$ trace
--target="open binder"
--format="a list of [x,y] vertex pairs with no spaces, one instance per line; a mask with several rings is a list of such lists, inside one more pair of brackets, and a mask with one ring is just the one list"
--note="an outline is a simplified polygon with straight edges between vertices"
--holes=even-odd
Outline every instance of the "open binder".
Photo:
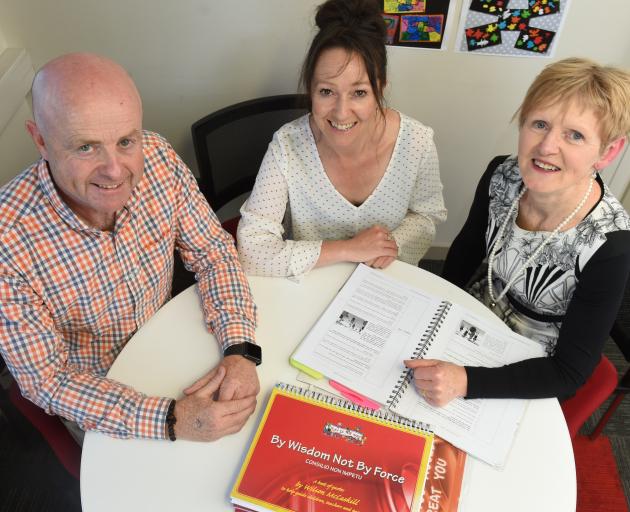
[[291,357],[292,364],[315,378],[324,376],[381,404],[400,415],[429,423],[436,434],[475,457],[497,467],[504,465],[515,434],[528,402],[520,399],[455,399],[445,407],[437,408],[426,403],[411,384],[412,374],[403,364],[404,359],[421,358],[440,359],[462,365],[496,367],[531,358],[544,356],[543,345],[510,331],[506,326],[491,324],[465,308],[393,279],[380,271],[360,264]]

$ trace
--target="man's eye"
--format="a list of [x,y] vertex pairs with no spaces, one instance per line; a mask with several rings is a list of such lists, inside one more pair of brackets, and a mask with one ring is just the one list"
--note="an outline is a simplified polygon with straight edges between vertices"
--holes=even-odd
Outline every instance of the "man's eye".
[[130,139],[127,139],[127,138],[120,141],[120,145],[124,148],[126,148],[132,145],[133,143],[134,142]]
[[80,146],[79,145],[78,150],[79,152],[84,153],[89,152],[92,148],[93,147],[89,144],[84,144]]
[[328,96],[332,95],[332,90],[331,90],[327,88],[323,88],[318,92],[323,96]]

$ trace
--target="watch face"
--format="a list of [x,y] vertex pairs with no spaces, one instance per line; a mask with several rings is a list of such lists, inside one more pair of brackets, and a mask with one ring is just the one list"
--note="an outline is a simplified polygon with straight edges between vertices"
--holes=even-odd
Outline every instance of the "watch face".
[[253,344],[248,343],[247,351],[243,355],[254,362],[258,365],[262,362],[262,351],[260,346]]

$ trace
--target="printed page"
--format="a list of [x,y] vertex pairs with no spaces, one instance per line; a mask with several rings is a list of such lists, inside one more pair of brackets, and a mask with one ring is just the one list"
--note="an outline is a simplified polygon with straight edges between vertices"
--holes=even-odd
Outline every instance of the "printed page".
[[[429,406],[410,383],[394,410],[403,416],[418,419],[430,423],[436,433],[456,446],[494,466],[503,467],[518,425],[529,401],[517,399],[476,399],[472,400],[456,399],[441,408]],[[519,335],[501,326],[494,326],[459,306],[453,304],[437,338],[424,354],[424,359],[440,359],[461,365],[495,367],[531,358],[544,356],[544,350],[541,344]]]
[[292,360],[315,370],[355,391],[384,404],[405,370],[403,360],[411,357],[420,344],[423,334],[441,303],[438,299],[390,278],[381,272],[360,264],[347,282],[292,356]]

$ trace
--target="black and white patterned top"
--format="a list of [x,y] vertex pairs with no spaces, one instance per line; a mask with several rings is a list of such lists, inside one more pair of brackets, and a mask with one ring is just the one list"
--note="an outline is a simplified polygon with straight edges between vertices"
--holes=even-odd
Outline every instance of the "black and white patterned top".
[[[599,201],[578,225],[557,235],[512,285],[507,294],[494,308],[494,312],[514,331],[546,344],[548,358],[510,365],[500,369],[467,368],[469,383],[469,396],[515,396],[534,397],[553,396],[564,397],[572,395],[591,373],[599,361],[601,350],[617,313],[630,267],[630,219],[627,212],[598,176],[597,183],[601,192]],[[487,290],[487,257],[511,205],[523,186],[516,157],[492,161],[481,180],[466,224],[451,247],[445,264],[444,277],[458,285],[489,306],[490,302]],[[502,245],[496,254],[493,271],[493,283],[496,296],[550,233],[522,230],[513,220],[507,227]]]
[[275,276],[300,276],[309,271],[317,262],[323,240],[349,239],[362,230],[378,224],[390,230],[398,245],[400,260],[416,265],[433,241],[436,224],[444,221],[446,217],[436,151],[432,136],[434,131],[415,120],[400,113],[400,128],[391,158],[384,175],[370,196],[359,206],[353,204],[337,191],[324,170],[309,123],[309,114],[283,126],[275,134],[263,161],[252,194],[242,208],[237,237],[240,259],[245,270],[248,274]]

